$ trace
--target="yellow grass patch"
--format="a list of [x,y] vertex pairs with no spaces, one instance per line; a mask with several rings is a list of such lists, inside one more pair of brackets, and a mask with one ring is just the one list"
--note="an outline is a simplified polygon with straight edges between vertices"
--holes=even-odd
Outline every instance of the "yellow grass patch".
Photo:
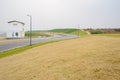
[[100,37],[96,36],[87,37],[76,39],[62,41],[55,43],[49,44],[31,49],[21,53],[22,54],[18,54],[4,58],[0,59],[0,80],[120,80],[120,38],[105,37],[101,36]]

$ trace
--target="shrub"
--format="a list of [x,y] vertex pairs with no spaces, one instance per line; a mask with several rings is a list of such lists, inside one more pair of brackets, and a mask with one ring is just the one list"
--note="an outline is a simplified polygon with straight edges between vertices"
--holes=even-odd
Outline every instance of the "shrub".
[[91,32],[90,30],[91,34],[103,34],[105,32],[98,30],[92,30]]

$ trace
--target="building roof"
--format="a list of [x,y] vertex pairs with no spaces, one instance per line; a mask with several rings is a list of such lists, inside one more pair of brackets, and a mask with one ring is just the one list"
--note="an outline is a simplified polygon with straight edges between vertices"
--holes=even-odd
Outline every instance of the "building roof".
[[25,23],[18,21],[15,20],[7,22],[10,23],[14,23],[12,22],[22,23],[20,24],[25,25]]

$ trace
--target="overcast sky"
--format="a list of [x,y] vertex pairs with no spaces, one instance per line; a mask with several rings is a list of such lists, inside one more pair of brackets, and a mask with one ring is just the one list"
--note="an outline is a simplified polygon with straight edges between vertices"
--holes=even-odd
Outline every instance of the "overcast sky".
[[81,28],[120,28],[120,0],[0,0],[0,31],[2,31],[8,29],[7,26],[8,28],[7,22],[12,20],[16,20],[24,22],[26,24],[25,28],[28,29],[29,23],[29,17],[25,15],[29,14],[32,15],[33,19],[33,29],[44,29],[63,28],[77,28],[78,24],[79,24]]

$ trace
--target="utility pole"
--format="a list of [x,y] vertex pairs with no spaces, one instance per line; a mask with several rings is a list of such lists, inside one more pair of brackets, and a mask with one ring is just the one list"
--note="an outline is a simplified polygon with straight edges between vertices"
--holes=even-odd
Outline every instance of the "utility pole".
[[29,34],[30,40],[30,46],[32,46],[32,16],[31,15],[27,15],[30,19],[30,29],[29,33],[30,35]]
[[78,35],[80,38],[80,25],[78,23]]

